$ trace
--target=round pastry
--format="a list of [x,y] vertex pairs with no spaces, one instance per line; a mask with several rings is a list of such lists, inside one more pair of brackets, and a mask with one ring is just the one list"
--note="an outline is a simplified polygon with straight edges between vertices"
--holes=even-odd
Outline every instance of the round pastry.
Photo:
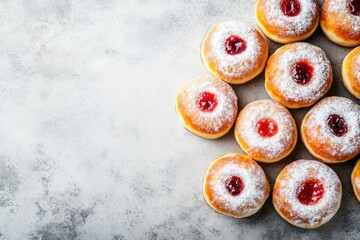
[[351,180],[354,192],[357,199],[360,203],[360,159],[359,159],[353,170],[351,177]]
[[312,105],[326,94],[330,88],[332,83],[333,75],[331,64],[323,50],[318,47],[307,43],[300,42],[286,45],[278,49],[269,59],[265,72],[265,87],[267,92],[271,98],[290,108],[295,108],[306,107]]
[[268,197],[270,192],[270,185],[264,172],[260,166],[252,159],[242,154],[228,154],[217,159],[211,164],[206,173],[203,184],[203,194],[205,199],[209,206],[217,212],[237,218],[243,218],[255,214],[262,206]]
[[216,139],[226,134],[231,128],[236,119],[238,107],[237,106],[237,97],[233,89],[226,83],[212,77],[201,77],[188,81],[183,85],[176,98],[176,110],[179,117],[185,128],[196,135],[209,139]]
[[301,127],[301,135],[303,143],[311,154],[316,158],[327,163],[339,163],[344,162],[353,158],[360,153],[360,106],[348,99],[343,97],[327,97],[322,100],[313,107],[304,117]]
[[211,74],[220,79],[229,83],[236,84],[244,83],[252,79],[256,76],[261,73],[265,66],[268,54],[268,46],[266,41],[259,31],[241,22],[225,22],[213,26],[206,35],[202,43],[201,50],[201,57],[205,66]]
[[257,0],[255,11],[256,20],[259,27],[268,38],[276,42],[284,44],[303,40],[311,36],[316,29],[319,21],[319,12],[317,4],[315,0]]
[[297,131],[296,124],[289,111],[282,105],[272,100],[258,100],[249,104],[240,112],[235,124],[235,138],[242,149],[253,159],[263,162],[269,163],[278,161],[289,155],[296,145],[297,139]]
[[357,47],[347,54],[347,55],[344,59],[342,65],[342,80],[345,86],[349,91],[352,95],[359,99],[360,99],[360,47]]
[[360,0],[324,0],[322,5],[320,17],[320,25],[324,33],[329,40],[339,45],[347,47],[351,47],[360,45]]
[[291,224],[298,227],[305,228],[317,228],[328,222],[336,213],[340,206],[342,194],[342,188],[341,183],[336,173],[328,166],[320,162],[313,160],[297,160],[288,165],[281,171],[276,180],[273,191],[273,204],[279,215]]

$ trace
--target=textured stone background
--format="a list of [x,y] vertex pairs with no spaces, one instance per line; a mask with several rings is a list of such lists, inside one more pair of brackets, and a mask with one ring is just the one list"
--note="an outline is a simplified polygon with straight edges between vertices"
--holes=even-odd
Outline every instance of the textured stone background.
[[[343,201],[340,210],[330,223],[317,230],[302,230],[287,224],[275,211],[269,199],[259,213],[249,218],[238,220],[217,214],[205,204],[201,191],[202,177],[209,164],[222,153],[241,152],[231,132],[221,139],[212,141],[193,136],[183,129],[174,111],[175,96],[182,83],[190,78],[208,74],[202,64],[199,55],[199,45],[208,28],[219,21],[241,19],[254,25],[253,9],[254,1],[135,0],[131,1],[95,0],[82,1],[60,0],[54,1],[36,0],[32,1],[2,0],[0,6],[0,239],[122,239],[344,239],[359,239],[360,206],[356,201],[350,185],[350,174],[355,161],[333,166],[343,182]],[[308,41],[325,49],[333,65],[336,79],[328,95],[341,95],[356,101],[344,88],[340,81],[340,66],[343,58],[351,49],[341,48],[327,41],[318,30]],[[263,74],[243,86],[234,86],[241,107],[254,100],[268,97],[263,87]],[[296,150],[287,159],[275,164],[262,164],[272,185],[281,168],[297,158],[312,158],[299,140]],[[298,124],[308,109],[292,111]],[[270,42],[270,54],[281,45]]]

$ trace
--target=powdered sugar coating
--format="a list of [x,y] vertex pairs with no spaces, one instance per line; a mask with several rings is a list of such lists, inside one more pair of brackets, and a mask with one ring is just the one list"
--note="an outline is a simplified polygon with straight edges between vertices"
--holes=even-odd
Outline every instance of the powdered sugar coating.
[[356,74],[355,74],[357,82],[360,84],[360,53],[357,57],[356,66]]
[[355,184],[358,189],[360,189],[360,178],[356,178],[355,180]]
[[[332,80],[332,73],[331,64],[324,51],[317,47],[308,43],[300,42],[287,45],[279,49],[271,58],[274,59],[267,67],[267,76],[266,81],[271,81],[274,88],[276,88],[285,100],[298,103],[310,105],[314,103],[326,94],[330,86],[329,82]],[[295,63],[302,60],[307,61],[314,69],[313,75],[309,83],[304,85],[298,84],[293,80],[291,71]],[[273,69],[277,70],[274,72],[269,72]]]
[[[267,160],[277,159],[293,146],[295,145],[296,138],[294,136],[294,132],[296,132],[296,127],[293,118],[286,108],[280,104],[272,100],[260,100],[248,104],[241,112],[238,117],[235,129],[235,133],[248,147],[248,149],[243,149],[250,157],[257,159],[254,155],[261,151]],[[265,118],[269,118],[276,122],[278,129],[277,133],[271,137],[263,137],[258,134],[256,130],[256,125],[258,121]]]
[[[222,73],[226,78],[240,77],[245,75],[249,72],[258,64],[259,58],[259,53],[262,48],[260,45],[259,36],[256,29],[244,23],[239,21],[236,22],[232,21],[229,22],[225,22],[214,26],[215,30],[209,40],[211,47],[211,51],[206,54],[207,55],[202,57],[205,58],[205,61],[211,59],[211,62],[216,62],[215,70]],[[243,39],[246,43],[246,48],[243,52],[239,54],[231,55],[226,52],[225,45],[226,39],[233,35],[236,35]]]
[[[316,144],[317,146],[318,144],[326,146],[321,148],[324,153],[332,156],[336,156],[340,157],[352,154],[352,155],[360,153],[360,106],[348,99],[343,97],[329,97],[325,98],[312,108],[306,115],[302,124],[305,128],[306,140],[309,146]],[[336,114],[344,118],[348,128],[347,133],[341,137],[339,137],[333,134],[330,129],[327,122],[328,117],[333,114]]]
[[358,16],[352,15],[349,11],[347,5],[349,1],[345,0],[328,0],[327,11],[328,11],[327,15],[341,16],[341,20],[337,21],[338,25],[347,26],[345,27],[350,30],[348,32],[352,38],[353,37],[359,36],[360,28],[360,17]]
[[[302,227],[314,227],[327,222],[334,216],[337,211],[341,201],[341,183],[336,173],[331,168],[324,164],[313,160],[297,160],[284,168],[276,181],[274,189],[273,201],[276,206],[277,210],[287,217],[293,223]],[[303,182],[310,179],[318,179],[323,185],[324,189],[324,193],[321,199],[316,203],[312,205],[305,205],[300,202],[297,197],[297,189]]]
[[299,0],[301,8],[300,13],[296,16],[291,17],[287,16],[282,12],[281,7],[281,0],[265,0],[267,1],[262,1],[262,5],[260,6],[263,10],[264,14],[263,15],[268,24],[283,34],[290,36],[298,36],[302,34],[306,33],[311,29],[314,20],[317,16],[317,7],[316,3],[312,0]]
[[[216,201],[223,205],[223,208],[232,214],[241,215],[247,215],[259,209],[267,197],[267,181],[264,171],[256,164],[247,164],[237,161],[235,156],[226,158],[226,163],[219,171],[210,170],[210,173],[214,175],[214,180],[210,185],[213,191],[213,197],[212,201]],[[241,193],[236,196],[232,196],[226,188],[226,181],[233,176],[239,176],[243,182],[244,187]]]
[[[212,77],[203,77],[188,81],[183,86],[177,97],[178,105],[185,118],[198,129],[207,133],[217,133],[225,128],[229,127],[234,123],[237,112],[237,97],[233,89],[226,83]],[[211,112],[204,112],[199,109],[198,104],[199,96],[204,92],[209,92],[215,94],[218,103],[215,109]]]

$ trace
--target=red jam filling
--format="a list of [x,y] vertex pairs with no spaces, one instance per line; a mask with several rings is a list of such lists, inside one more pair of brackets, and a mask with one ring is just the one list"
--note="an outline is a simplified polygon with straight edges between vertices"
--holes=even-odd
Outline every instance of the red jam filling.
[[212,112],[216,107],[218,103],[216,96],[216,95],[210,92],[204,92],[200,94],[198,98],[198,106],[201,111],[206,112]]
[[289,17],[293,17],[298,15],[300,13],[301,7],[300,2],[297,0],[282,0],[280,4],[281,9],[284,14],[285,15]]
[[236,196],[240,194],[243,190],[244,186],[243,182],[241,178],[237,176],[232,176],[232,177],[226,180],[226,188],[228,191],[232,196]]
[[310,82],[314,72],[314,68],[311,66],[309,62],[305,61],[298,61],[300,62],[296,62],[293,67],[291,73],[293,79],[297,84],[304,85]]
[[327,120],[328,125],[332,133],[337,136],[340,137],[346,134],[348,130],[348,128],[344,118],[336,114],[333,114],[329,116]]
[[246,48],[247,46],[245,41],[241,38],[235,35],[231,35],[233,36],[228,37],[225,42],[225,49],[228,54],[233,55],[239,54],[243,52]]
[[277,132],[278,130],[278,126],[276,122],[271,119],[267,118],[266,118],[259,120],[256,124],[256,130],[259,135],[263,137],[270,137],[274,136]]
[[349,0],[348,7],[349,11],[352,15],[356,16],[360,16],[360,0],[351,0],[350,2]]
[[304,181],[298,188],[296,194],[297,197],[300,202],[305,205],[311,205],[315,204],[323,197],[324,193],[324,187],[322,183],[317,179],[311,179]]

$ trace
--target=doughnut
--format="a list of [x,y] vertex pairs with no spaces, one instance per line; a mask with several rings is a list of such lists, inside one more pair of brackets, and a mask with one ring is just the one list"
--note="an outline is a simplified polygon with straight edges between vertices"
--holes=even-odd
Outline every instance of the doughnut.
[[357,162],[357,163],[354,168],[351,176],[351,180],[354,192],[357,199],[360,203],[360,158]]
[[360,0],[324,0],[321,8],[320,21],[320,25],[326,37],[331,41],[339,45],[347,47],[352,47],[360,45]]
[[334,96],[325,98],[315,105],[305,116],[301,125],[301,137],[305,146],[312,155],[317,159],[327,163],[339,163],[344,162],[353,158],[360,153],[360,106],[348,99],[343,97],[336,97]]
[[347,55],[344,59],[342,65],[342,80],[345,86],[352,95],[359,99],[360,99],[360,47],[357,47],[347,54]]
[[259,31],[249,26],[242,22],[225,22],[214,25],[208,32],[204,38],[201,47],[201,57],[204,64],[208,71],[217,78],[229,83],[236,84],[244,83],[252,79],[262,72],[265,66],[268,55],[268,46],[266,40]]
[[316,29],[319,21],[319,10],[315,0],[257,0],[255,10],[255,15],[257,23],[262,32],[270,39],[275,42],[285,44],[304,40],[311,36]]
[[269,96],[280,103],[289,108],[295,108],[306,107],[312,105],[325,95],[329,90],[331,86],[333,78],[333,73],[331,64],[323,50],[311,44],[302,42],[298,42],[282,46],[270,57],[265,72],[265,88]]
[[340,206],[342,194],[342,187],[341,182],[337,175],[331,168],[324,164],[315,160],[297,160],[286,166],[280,173],[277,178],[274,186],[272,199],[274,207],[281,217],[291,224],[301,228],[316,228],[321,226],[328,222],[336,213]]
[[203,185],[203,194],[206,202],[212,209],[219,213],[237,218],[243,218],[255,214],[262,206],[270,194],[270,185],[264,172],[260,166],[253,160],[245,155],[239,154],[228,154],[216,159],[209,167],[205,175]]
[[263,162],[270,163],[278,161],[289,155],[295,147],[297,140],[297,130],[295,122],[290,113],[284,106],[272,100],[258,100],[249,104],[242,109],[236,121],[235,130],[235,138],[242,149],[250,158]]
[[198,136],[209,139],[216,139],[226,134],[230,130],[236,119],[238,109],[237,102],[237,97],[230,85],[218,79],[211,77],[201,77],[187,81],[176,96],[176,111],[182,123],[187,130]]

